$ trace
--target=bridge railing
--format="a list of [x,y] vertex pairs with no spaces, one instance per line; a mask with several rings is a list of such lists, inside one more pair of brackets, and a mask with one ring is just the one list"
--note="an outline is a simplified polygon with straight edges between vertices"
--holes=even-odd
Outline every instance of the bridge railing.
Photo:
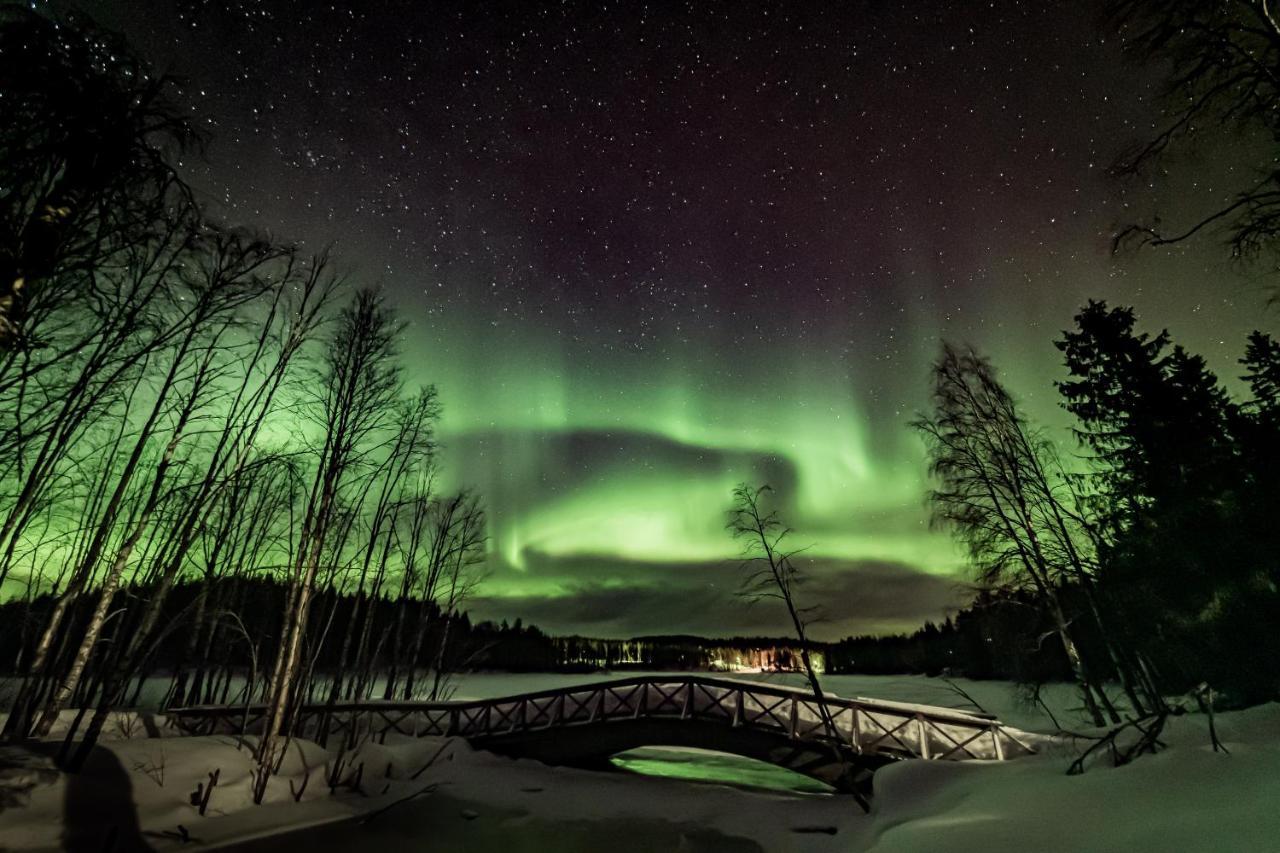
[[[369,702],[302,705],[297,711],[292,730],[298,736],[324,740],[335,734],[385,739],[391,733],[407,736],[459,736],[478,742],[522,731],[594,725],[622,719],[674,719],[709,722],[772,731],[793,740],[833,743],[856,753],[935,760],[1004,760],[1035,752],[1027,736],[990,717],[945,708],[830,696],[824,701],[836,731],[828,731],[815,698],[807,690],[697,675],[675,675],[629,678],[490,699],[441,702]],[[206,706],[174,709],[169,712],[181,728],[194,733],[253,729],[265,710],[260,704],[240,707]]]

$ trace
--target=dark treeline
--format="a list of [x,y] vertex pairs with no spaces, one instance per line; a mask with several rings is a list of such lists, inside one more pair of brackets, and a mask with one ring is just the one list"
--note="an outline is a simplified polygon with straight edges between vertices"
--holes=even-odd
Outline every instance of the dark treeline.
[[[797,672],[801,667],[795,638],[761,636],[716,638],[687,635],[656,635],[622,639],[551,635],[521,620],[473,623],[466,611],[444,614],[438,602],[406,598],[379,597],[360,604],[353,593],[328,586],[316,591],[313,605],[323,616],[330,632],[367,616],[377,639],[368,656],[367,686],[362,688],[357,678],[347,679],[339,694],[342,699],[368,695],[385,699],[446,697],[453,673],[481,671],[522,672],[645,670]],[[183,628],[161,634],[127,695],[128,706],[242,702],[252,659],[271,659],[279,619],[289,588],[269,575],[220,579],[212,590],[192,581],[179,582],[168,595],[159,622]],[[987,596],[938,624],[930,622],[911,634],[850,637],[834,643],[812,642],[809,646],[822,671],[832,674],[925,674],[1034,683],[1070,679],[1072,673],[1054,636],[1038,643],[1047,625],[1030,597],[1002,601]],[[44,623],[56,599],[48,594],[0,603],[0,661],[11,663],[31,656],[36,637],[30,628]],[[315,693],[342,664],[339,645],[322,636],[307,660],[321,677],[311,683],[310,702],[328,696]],[[406,624],[406,611],[418,611],[426,630],[420,638],[395,627]],[[69,631],[82,631],[90,614],[87,603],[65,617]],[[77,708],[92,693],[93,684],[82,681],[70,705]],[[202,608],[219,614],[187,629],[190,616]],[[124,589],[122,594],[148,597],[149,589]],[[1085,635],[1083,643],[1093,648],[1098,638]]]
[[[1030,684],[1070,680],[1073,674],[1062,648],[1033,597],[1019,594],[1007,599],[983,593],[974,603],[938,624],[930,622],[910,634],[856,636],[833,642],[811,641],[809,646],[822,672],[830,674],[914,674],[1007,680]],[[455,669],[522,672],[623,670],[632,669],[715,671],[748,670],[798,672],[801,668],[795,637],[738,637],[722,638],[687,635],[642,636],[624,639],[550,635],[517,619],[512,623],[481,623],[475,627],[477,642],[464,643],[451,664]],[[1093,650],[1101,642],[1095,633],[1081,632],[1082,644]]]
[[850,637],[829,645],[827,652],[827,671],[833,673],[886,675],[908,674],[1006,680],[1029,684],[1069,680],[1072,674],[1062,648],[1047,627],[1043,613],[1027,595],[1000,598],[984,593],[972,604],[938,624],[929,622],[911,634]]
[[[329,586],[315,591],[312,608],[323,614],[328,636],[341,637],[340,627],[369,620],[374,641],[360,671],[354,671],[339,643],[322,634],[305,660],[320,676],[309,680],[308,701],[325,701],[333,672],[350,673],[339,685],[338,698],[420,699],[446,696],[452,688],[449,674],[467,669],[547,668],[555,659],[532,651],[541,632],[486,623],[473,626],[466,612],[443,613],[440,602],[411,597],[362,599],[352,592]],[[252,663],[273,658],[281,613],[289,596],[289,586],[270,576],[221,578],[211,590],[188,580],[175,585],[166,597],[159,622],[181,628],[160,634],[121,703],[134,707],[209,703],[224,704],[244,701],[247,682],[256,681],[249,695],[259,694],[270,673]],[[43,594],[30,599],[0,602],[0,659],[11,663],[31,656],[36,638],[30,627],[43,625],[56,602],[55,596]],[[64,616],[69,632],[84,631],[92,612],[87,601]],[[69,705],[79,708],[97,692],[94,680],[81,680]],[[95,654],[99,655],[132,626],[123,619]],[[121,594],[150,597],[154,590],[128,587]],[[203,608],[215,615],[193,624],[191,616]],[[100,673],[99,661],[91,657],[87,669]],[[405,626],[426,626],[421,635]]]
[[[631,668],[669,670],[727,671],[742,670],[777,671],[800,671],[800,645],[795,638],[767,637],[748,637],[710,638],[687,635],[650,635],[621,640],[574,636],[553,638],[552,642],[560,666],[580,665],[608,668]],[[825,655],[826,644],[810,642],[809,647],[822,660]]]
[[[611,639],[550,635],[522,620],[473,623],[466,611],[443,612],[439,602],[407,596],[365,599],[331,585],[317,590],[312,601],[327,627],[305,659],[318,676],[309,680],[308,701],[324,701],[333,685],[329,675],[352,669],[339,644],[330,640],[343,626],[370,620],[372,642],[363,670],[339,684],[338,698],[426,699],[447,697],[452,689],[451,674],[472,671],[537,672],[627,669],[796,671],[800,664],[794,639],[762,637],[708,638],[680,635]],[[248,680],[260,681],[270,675],[251,662],[272,659],[280,615],[289,595],[289,587],[270,575],[222,578],[209,588],[198,582],[181,581],[167,594],[159,622],[182,628],[158,635],[145,667],[137,671],[123,703],[131,706],[243,702]],[[32,628],[45,624],[57,600],[49,593],[0,603],[0,661],[12,662],[31,657],[37,637]],[[92,615],[88,600],[64,616],[68,631],[83,631]],[[79,707],[96,692],[93,681],[83,680],[69,705]],[[122,594],[147,598],[155,591],[140,587],[123,589]],[[122,619],[119,629],[109,632],[109,642],[131,627]],[[427,626],[421,637],[402,628],[410,624]],[[192,615],[202,609],[215,615],[192,624]],[[829,651],[821,642],[812,647],[821,660]],[[96,659],[89,660],[89,670],[101,671]]]

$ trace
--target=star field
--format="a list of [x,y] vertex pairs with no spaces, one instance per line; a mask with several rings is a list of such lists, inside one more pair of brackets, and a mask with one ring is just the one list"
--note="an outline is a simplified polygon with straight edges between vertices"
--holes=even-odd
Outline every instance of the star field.
[[440,384],[449,479],[478,487],[491,509],[492,578],[474,607],[480,616],[529,618],[552,630],[601,634],[770,631],[782,623],[734,603],[723,515],[734,482],[770,480],[784,495],[798,544],[813,543],[814,595],[828,597],[829,635],[908,628],[956,603],[960,561],[948,540],[925,526],[923,449],[905,425],[925,402],[925,374],[943,336],[971,341],[989,352],[1035,416],[1062,425],[1051,382],[1059,370],[1051,341],[1088,296],[1134,305],[1146,325],[1168,328],[1228,376],[1262,300],[1209,242],[1113,259],[1108,248],[1115,224],[1158,208],[1175,216],[1187,197],[1223,199],[1253,163],[1247,143],[1233,139],[1150,186],[1118,186],[1105,175],[1114,157],[1154,123],[1152,82],[1099,34],[1088,9],[1017,4],[765,3],[441,3],[131,2],[79,4],[103,24],[123,30],[158,67],[182,77],[182,101],[211,136],[206,151],[183,164],[215,214],[317,247],[330,243],[357,280],[383,282],[411,324],[406,359],[415,378]]

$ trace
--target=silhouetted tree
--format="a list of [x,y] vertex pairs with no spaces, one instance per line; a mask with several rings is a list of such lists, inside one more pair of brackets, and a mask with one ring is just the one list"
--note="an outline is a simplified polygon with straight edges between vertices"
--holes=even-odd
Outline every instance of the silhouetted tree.
[[1248,384],[1252,393],[1251,406],[1258,412],[1270,418],[1280,414],[1280,343],[1276,342],[1271,336],[1255,330],[1248,337],[1245,356],[1240,360],[1247,370],[1243,378]]
[[[189,120],[171,111],[165,82],[137,60],[120,39],[72,19],[57,21],[12,5],[0,10],[0,556],[0,587],[21,597],[1,602],[0,641],[19,680],[4,732],[13,739],[48,733],[64,709],[78,708],[61,753],[72,770],[90,752],[112,709],[140,699],[147,676],[162,664],[174,668],[169,701],[267,702],[269,710],[255,794],[260,796],[298,703],[311,699],[326,673],[333,689],[364,697],[386,664],[388,696],[402,678],[408,694],[421,656],[439,688],[445,668],[471,659],[480,640],[460,608],[481,574],[485,537],[482,504],[470,491],[444,501],[434,494],[434,426],[439,407],[434,387],[402,399],[395,344],[403,329],[373,292],[360,292],[336,318],[331,308],[343,285],[323,254],[307,261],[292,247],[210,223],[173,170],[173,155],[194,138]],[[328,348],[318,358],[310,343],[328,325]]]
[[1029,428],[1011,396],[1000,383],[991,364],[972,349],[945,344],[933,371],[933,412],[913,422],[928,446],[931,473],[940,484],[929,496],[935,523],[952,530],[966,546],[984,588],[1030,590],[1048,613],[1070,663],[1086,705],[1098,726],[1103,723],[1102,710],[1116,718],[1075,637],[1079,629],[1061,593],[1062,585],[1081,578],[1087,571],[1081,549],[1083,542],[1069,524],[1070,510],[1058,500],[1058,484],[1061,480],[1050,445]]
[[1276,532],[1277,495],[1275,456],[1280,437],[1272,411],[1275,348],[1265,336],[1253,336],[1245,362],[1257,398],[1243,407],[1230,398],[1200,358],[1172,344],[1166,332],[1153,336],[1136,331],[1133,311],[1092,301],[1076,316],[1076,328],[1059,340],[1071,378],[1059,384],[1068,410],[1078,417],[1080,439],[1093,456],[1088,498],[1098,520],[1099,581],[1132,643],[1143,650],[1147,678],[1157,690],[1184,690],[1208,679],[1240,700],[1272,694],[1279,683],[1275,662],[1266,659],[1267,629],[1277,610],[1276,571],[1280,542]]
[[449,671],[447,665],[451,629],[459,608],[484,576],[476,571],[483,561],[487,539],[486,516],[478,496],[469,491],[462,491],[450,499],[436,502],[432,557],[439,560],[439,568],[434,571],[437,581],[434,602],[445,617],[434,657],[432,685],[428,697],[432,699],[441,698]]
[[806,619],[813,613],[813,607],[803,607],[797,602],[796,589],[803,581],[803,576],[794,563],[795,552],[786,550],[786,539],[791,531],[782,521],[776,509],[766,508],[763,503],[773,492],[768,484],[757,487],[744,483],[735,487],[727,527],[735,539],[743,543],[744,567],[747,571],[740,594],[750,601],[773,599],[783,602],[799,644],[801,660],[823,728],[832,744],[833,752],[864,810],[869,806],[852,786],[854,769],[838,745],[843,739],[825,701],[825,694],[810,653]]
[[[392,427],[392,435],[386,455],[367,481],[370,488],[377,484],[377,492],[369,516],[356,590],[355,604],[358,609],[368,600],[378,598],[384,586],[395,539],[397,516],[406,503],[405,484],[419,468],[431,469],[435,449],[434,430],[439,411],[436,388],[429,387],[421,390],[414,400],[400,401]],[[353,639],[356,643],[354,667],[355,674],[349,686],[348,698],[361,697],[369,681],[372,662],[367,654],[373,623],[373,609],[366,608],[363,620],[358,626],[355,613],[348,619],[337,670],[333,673],[329,701],[336,702],[342,686],[344,671]],[[361,497],[362,503],[367,497],[367,490]]]
[[[1264,0],[1110,0],[1105,25],[1118,34],[1129,57],[1167,69],[1163,124],[1114,163],[1113,172],[1121,176],[1148,176],[1159,171],[1168,155],[1210,132],[1221,132],[1223,126],[1264,139],[1273,150],[1280,146],[1280,120],[1274,106],[1280,96],[1280,20],[1275,9]],[[1212,201],[1198,219],[1167,230],[1158,223],[1126,225],[1116,242],[1132,240],[1158,245],[1177,243],[1209,228],[1221,227],[1235,256],[1248,258],[1277,251],[1280,234],[1280,168],[1269,157],[1226,202]]]
[[0,349],[24,350],[45,345],[72,352],[87,344],[81,333],[57,320],[67,303],[85,304],[94,300],[95,276],[110,257],[141,243],[167,218],[166,207],[188,192],[171,167],[168,154],[196,140],[193,124],[168,99],[169,80],[154,75],[119,38],[76,18],[62,23],[14,4],[0,9],[0,177],[0,345]]
[[323,436],[305,509],[297,552],[291,571],[290,591],[271,677],[266,722],[258,748],[259,773],[254,800],[260,801],[268,775],[274,772],[283,753],[277,740],[286,728],[302,670],[302,651],[318,575],[335,520],[341,493],[356,477],[356,468],[365,461],[393,416],[402,381],[395,348],[399,325],[376,291],[361,289],[341,313],[328,344],[326,358],[317,378],[312,410]]
[[[295,359],[316,331],[341,280],[329,274],[324,257],[316,257],[303,270],[294,265],[292,255],[263,242],[232,234],[217,234],[200,275],[208,286],[229,289],[230,311],[206,322],[204,353],[187,391],[190,410],[185,419],[202,428],[207,444],[187,459],[203,462],[203,469],[193,466],[183,488],[173,497],[168,517],[135,535],[149,535],[157,556],[147,576],[150,596],[134,596],[128,640],[114,644],[109,656],[109,672],[102,681],[98,705],[70,763],[77,768],[89,754],[112,708],[123,703],[129,680],[153,652],[157,632],[178,630],[179,624],[160,625],[163,603],[185,566],[215,500],[221,492],[237,483],[248,466],[272,461],[272,455],[259,450],[259,436]],[[253,303],[266,315],[260,328],[244,330],[237,312]],[[171,455],[182,437],[180,429],[175,429],[164,452]],[[210,555],[215,564],[221,556],[220,542]]]

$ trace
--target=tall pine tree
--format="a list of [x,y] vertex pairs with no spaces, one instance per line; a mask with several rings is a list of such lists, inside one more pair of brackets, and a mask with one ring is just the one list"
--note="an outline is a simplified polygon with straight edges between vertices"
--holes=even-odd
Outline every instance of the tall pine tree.
[[1100,579],[1133,641],[1157,662],[1163,687],[1183,689],[1206,678],[1246,699],[1273,691],[1276,664],[1254,659],[1258,639],[1252,630],[1267,621],[1261,613],[1275,597],[1266,541],[1274,521],[1264,524],[1256,511],[1264,486],[1252,471],[1276,434],[1262,423],[1260,412],[1275,410],[1276,345],[1264,336],[1253,337],[1246,361],[1257,400],[1247,407],[1234,403],[1202,358],[1172,344],[1167,332],[1151,335],[1136,331],[1133,310],[1091,301],[1076,317],[1076,327],[1058,342],[1071,377],[1059,385],[1066,409],[1078,418],[1077,436],[1094,457],[1089,495],[1100,530]]

